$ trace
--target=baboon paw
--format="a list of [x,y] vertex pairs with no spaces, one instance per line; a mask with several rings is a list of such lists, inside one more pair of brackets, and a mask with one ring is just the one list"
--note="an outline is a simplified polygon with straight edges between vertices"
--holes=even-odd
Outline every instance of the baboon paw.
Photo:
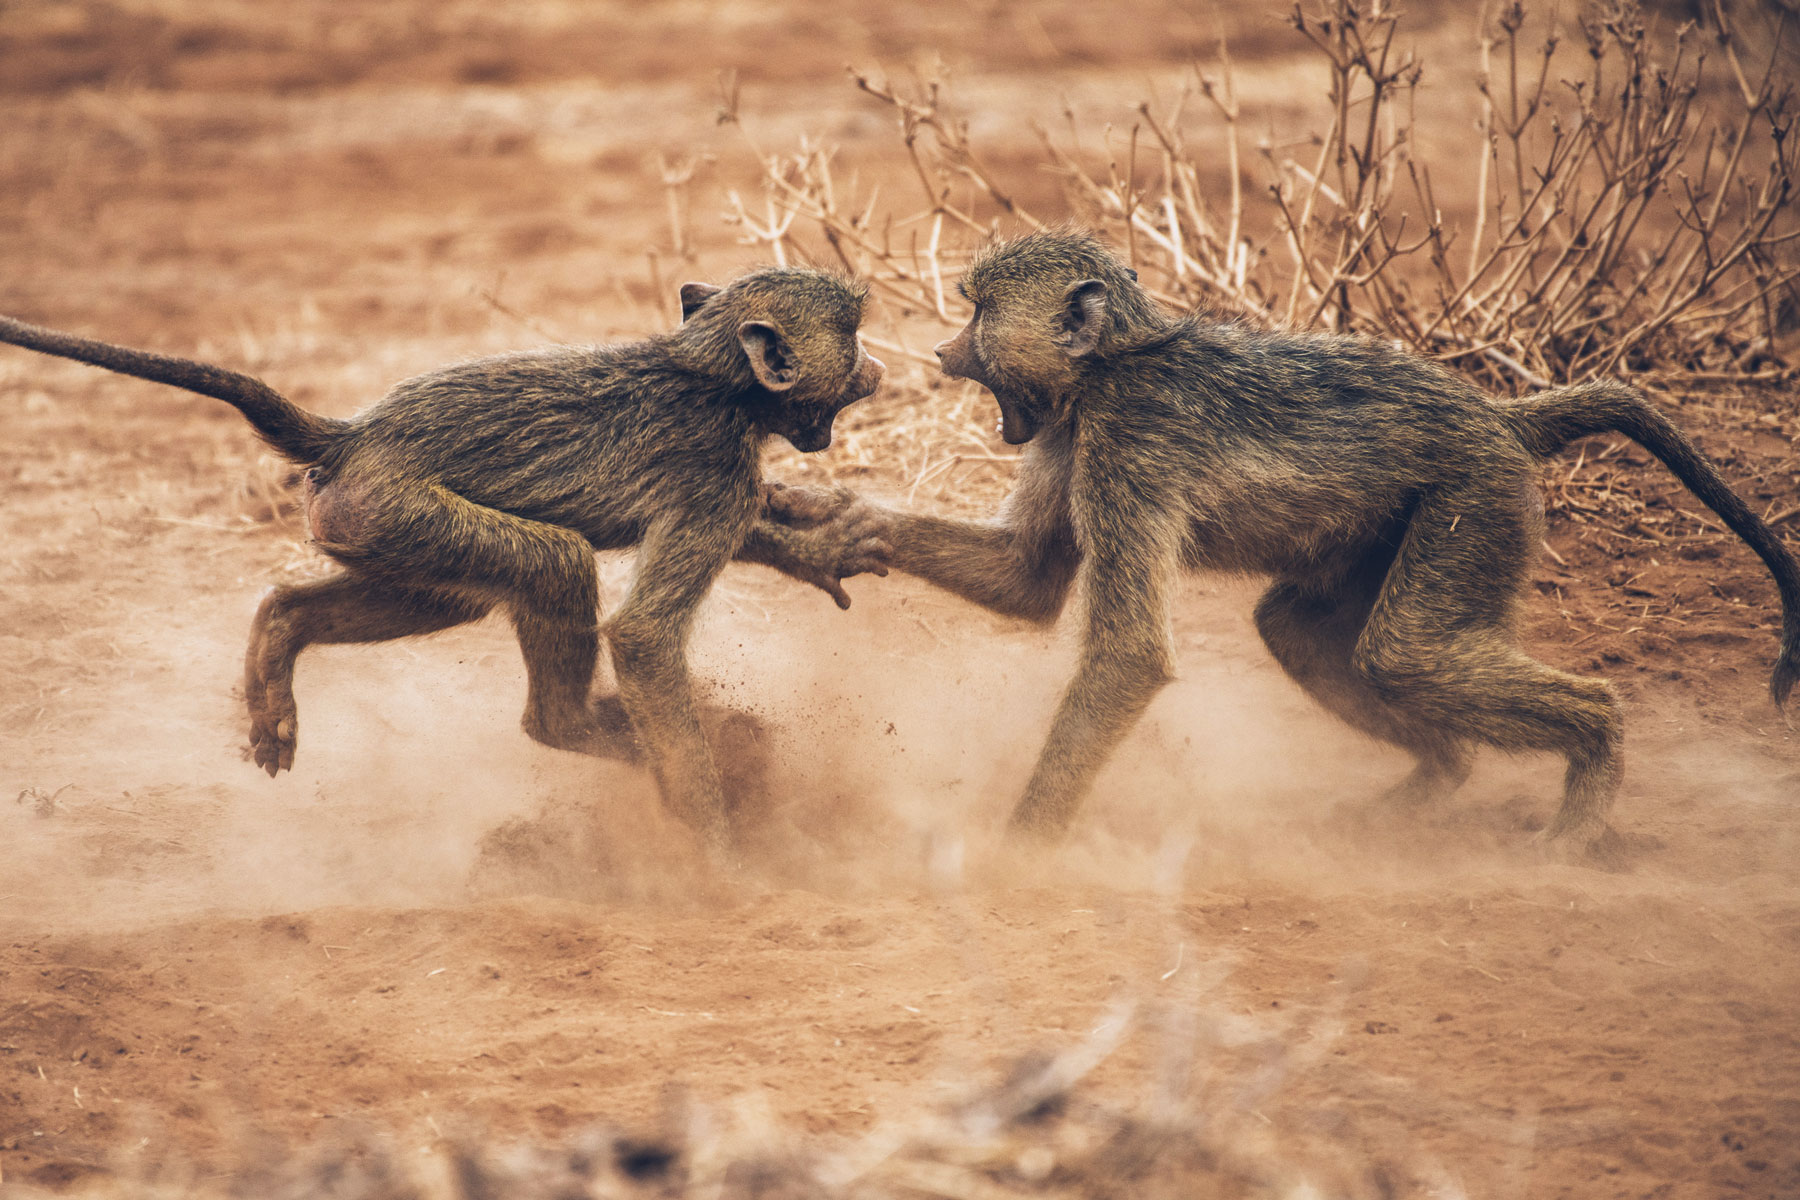
[[1014,812],[1008,822],[1005,833],[1005,839],[1008,844],[1022,848],[1049,849],[1065,841],[1069,820],[1052,815],[1034,811],[1021,809]]
[[887,576],[894,552],[885,521],[870,514],[836,521],[803,535],[812,542],[812,551],[808,556],[815,564],[804,578],[832,595],[840,608],[848,608],[851,600],[840,585],[840,580],[862,574]]
[[613,758],[632,764],[640,763],[644,757],[643,746],[637,737],[621,698],[616,694],[597,697],[590,703],[587,713],[593,747],[589,752],[601,757]]
[[629,729],[618,731],[601,728],[595,728],[588,737],[581,751],[591,756],[614,760],[630,765],[640,765],[644,759],[643,746]]
[[291,712],[278,717],[266,712],[259,714],[253,711],[250,735],[250,755],[253,761],[273,779],[281,770],[290,770],[293,764],[297,743],[297,717]]
[[1435,784],[1407,779],[1384,790],[1375,798],[1374,805],[1387,810],[1408,813],[1433,807],[1446,798],[1449,790]]
[[1634,857],[1633,850],[1627,838],[1608,826],[1599,836],[1589,842],[1583,849],[1582,860],[1588,866],[1611,873],[1627,873],[1632,870]]
[[616,696],[598,698],[589,709],[556,719],[542,718],[528,713],[521,727],[532,739],[552,748],[636,765],[643,760],[643,750]]
[[1396,799],[1390,791],[1338,801],[1330,810],[1328,821],[1333,830],[1378,844],[1411,829],[1417,818],[1408,803]]
[[1578,820],[1565,823],[1559,820],[1552,823],[1550,827],[1536,835],[1535,842],[1541,855],[1548,861],[1568,865],[1582,866],[1616,873],[1628,871],[1631,865],[1631,853],[1626,838],[1602,820]]
[[828,572],[836,580],[867,574],[883,577],[888,576],[893,549],[890,544],[881,538],[866,538],[852,546],[838,557]]
[[642,761],[643,753],[635,738],[628,734],[616,734],[593,727],[557,731],[526,729],[527,734],[540,743],[555,749],[636,765]]
[[740,842],[722,796],[705,799],[696,796],[676,797],[665,792],[662,798],[664,810],[690,832],[696,843],[715,867],[733,871],[741,869],[745,863]]
[[890,543],[879,537],[863,539],[839,564],[844,577],[867,573],[882,577],[888,576],[894,550]]
[[862,544],[845,564],[847,574],[858,576],[887,576],[887,567],[893,563],[895,549],[881,538],[869,538],[868,542]]

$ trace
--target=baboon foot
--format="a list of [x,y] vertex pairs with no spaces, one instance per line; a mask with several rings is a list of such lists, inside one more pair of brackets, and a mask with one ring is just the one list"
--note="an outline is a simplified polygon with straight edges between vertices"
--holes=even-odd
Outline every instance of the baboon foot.
[[1459,789],[1472,771],[1468,762],[1458,760],[1446,762],[1422,761],[1403,779],[1383,791],[1376,803],[1389,808],[1405,810],[1427,807],[1445,801]]
[[1333,803],[1325,820],[1327,825],[1336,832],[1372,846],[1384,845],[1418,827],[1418,814],[1411,810],[1423,806],[1423,799],[1400,795],[1403,783],[1379,793],[1356,795]]
[[552,748],[635,764],[642,762],[643,752],[618,695],[597,697],[585,708],[556,713],[528,712],[522,721],[522,728],[532,739]]
[[1047,810],[1043,805],[1034,805],[1027,800],[1021,802],[1014,810],[1007,823],[1005,838],[1008,843],[1021,847],[1048,849],[1065,841],[1074,814]]
[[1617,873],[1629,870],[1631,855],[1627,839],[1598,816],[1585,816],[1566,819],[1560,814],[1549,827],[1535,836],[1541,853],[1547,860],[1564,864],[1584,866]]
[[245,691],[250,720],[250,758],[272,778],[280,771],[292,769],[297,743],[297,708],[289,676],[283,673],[270,680],[259,665],[248,672]]
[[1450,790],[1440,786],[1436,780],[1420,778],[1419,773],[1415,772],[1400,781],[1381,791],[1376,798],[1376,804],[1381,808],[1409,810],[1431,807],[1448,796]]
[[283,700],[267,706],[260,711],[254,704],[251,708],[250,749],[252,760],[272,778],[282,770],[292,770],[297,743],[297,715],[290,691]]
[[663,797],[664,811],[692,832],[702,852],[718,867],[733,871],[741,869],[745,863],[738,826],[724,802],[701,802],[698,797],[677,798],[665,793]]

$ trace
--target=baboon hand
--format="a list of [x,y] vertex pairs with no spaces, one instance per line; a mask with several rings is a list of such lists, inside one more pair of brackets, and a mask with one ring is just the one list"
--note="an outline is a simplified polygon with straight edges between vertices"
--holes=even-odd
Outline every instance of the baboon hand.
[[794,535],[794,546],[798,559],[798,577],[829,593],[840,609],[848,609],[852,601],[841,585],[841,579],[865,573],[886,577],[893,551],[889,538],[890,521],[881,511],[857,502],[841,515],[816,527]]
[[845,515],[855,506],[860,505],[860,498],[850,489],[838,486],[823,487],[791,486],[776,482],[767,482],[763,486],[765,512],[770,520],[794,529],[810,529]]

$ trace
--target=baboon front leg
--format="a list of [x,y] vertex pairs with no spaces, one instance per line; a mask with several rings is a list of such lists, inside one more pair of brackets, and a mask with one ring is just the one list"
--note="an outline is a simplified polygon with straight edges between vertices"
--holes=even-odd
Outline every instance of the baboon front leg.
[[741,540],[743,532],[696,514],[670,514],[655,521],[642,540],[632,590],[604,627],[622,700],[644,748],[666,807],[699,832],[715,853],[731,854],[733,839],[720,774],[701,730],[684,648],[695,612]]
[[300,585],[276,587],[263,598],[253,621],[245,663],[245,694],[251,720],[250,739],[253,758],[271,777],[292,766],[297,746],[297,709],[291,686],[295,661],[305,646],[317,643],[368,643],[434,632],[481,618],[492,605],[487,601],[445,590],[408,587],[348,572]]
[[1386,791],[1383,799],[1400,806],[1412,807],[1449,796],[1467,779],[1472,762],[1467,745],[1439,723],[1422,720],[1418,713],[1389,705],[1352,662],[1353,654],[1392,557],[1379,555],[1373,563],[1360,564],[1349,579],[1315,588],[1286,581],[1275,584],[1261,598],[1254,613],[1258,631],[1275,660],[1295,682],[1328,711],[1365,734],[1410,752],[1417,761],[1409,776]]
[[1063,610],[1076,574],[1077,558],[1072,541],[1060,536],[1039,541],[1028,536],[1030,532],[996,522],[971,522],[891,511],[892,566],[1002,615],[1046,624],[1053,623]]
[[1085,564],[1089,622],[1075,676],[1065,692],[1029,784],[1010,821],[1012,832],[1054,838],[1067,830],[1096,774],[1160,689],[1173,678],[1173,654],[1166,591],[1173,555],[1147,545],[1122,545],[1116,542],[1100,546]]

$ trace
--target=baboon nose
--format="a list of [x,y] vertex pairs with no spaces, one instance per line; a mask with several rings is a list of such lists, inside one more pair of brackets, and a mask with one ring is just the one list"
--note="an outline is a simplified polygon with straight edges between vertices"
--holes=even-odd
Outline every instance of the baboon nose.
[[941,369],[945,374],[953,378],[961,378],[962,374],[959,368],[958,348],[953,338],[937,344],[933,349],[935,354],[939,357]]
[[872,356],[866,356],[863,367],[858,374],[852,400],[863,399],[873,394],[879,386],[885,374],[885,364]]

